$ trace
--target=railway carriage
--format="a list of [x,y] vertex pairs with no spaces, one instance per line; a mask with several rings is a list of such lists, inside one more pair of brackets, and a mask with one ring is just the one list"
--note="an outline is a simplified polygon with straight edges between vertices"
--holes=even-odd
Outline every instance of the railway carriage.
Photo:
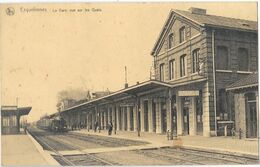
[[56,118],[58,119],[53,119],[51,122],[51,130],[55,132],[67,132],[67,128],[66,121],[62,118]]
[[38,128],[45,130],[50,130],[51,124],[51,122],[52,120],[48,118],[42,118],[44,119],[40,119],[39,122],[38,120],[36,124]]
[[44,119],[40,119],[36,124],[39,129],[48,130],[55,132],[67,132],[67,128],[66,121],[62,118],[42,118]]

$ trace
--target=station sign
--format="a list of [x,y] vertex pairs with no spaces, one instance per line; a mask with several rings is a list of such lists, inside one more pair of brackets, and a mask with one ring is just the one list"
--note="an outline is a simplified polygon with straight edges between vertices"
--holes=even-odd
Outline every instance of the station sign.
[[178,96],[182,96],[180,97],[185,96],[199,96],[199,91],[178,91]]

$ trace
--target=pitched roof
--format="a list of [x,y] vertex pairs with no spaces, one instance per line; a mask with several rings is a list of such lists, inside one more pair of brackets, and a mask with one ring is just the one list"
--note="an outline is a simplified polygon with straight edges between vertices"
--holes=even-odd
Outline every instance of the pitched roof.
[[226,87],[226,90],[232,90],[251,87],[256,86],[258,86],[258,73],[254,73],[242,78],[239,80]]
[[256,21],[245,20],[243,19],[231,18],[220,16],[205,14],[200,14],[192,13],[188,11],[178,10],[171,10],[167,19],[154,46],[152,51],[151,53],[153,56],[159,46],[161,41],[169,27],[168,27],[174,15],[179,17],[183,17],[200,26],[201,27],[216,27],[221,28],[238,30],[243,31],[257,32],[258,28],[258,25]]
[[256,21],[245,20],[243,19],[232,18],[220,16],[204,14],[195,14],[187,11],[177,10],[172,10],[175,12],[183,16],[192,21],[199,23],[204,26],[211,26],[227,28],[233,28],[237,29],[253,31],[257,31],[258,27],[258,25]]

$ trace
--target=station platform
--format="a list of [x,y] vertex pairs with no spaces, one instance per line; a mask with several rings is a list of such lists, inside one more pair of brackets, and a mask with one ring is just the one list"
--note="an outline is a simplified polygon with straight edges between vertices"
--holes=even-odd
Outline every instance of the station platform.
[[42,150],[41,146],[36,146],[39,145],[29,134],[25,134],[21,133],[22,134],[12,135],[2,135],[1,137],[2,159],[1,157],[2,166],[46,166],[55,165],[55,166],[59,165],[51,156]]
[[[145,132],[141,132],[139,138],[137,132],[121,131],[117,131],[116,134],[112,133],[111,137],[121,138],[128,139],[144,141],[151,143],[149,147],[153,146],[154,147],[162,147],[173,146],[203,150],[222,153],[230,153],[238,155],[246,156],[259,157],[259,146],[257,138],[252,140],[246,139],[240,139],[229,137],[214,137],[192,136],[178,136],[177,139],[172,140],[168,140],[166,134],[158,134]],[[108,136],[108,132],[105,130],[101,130],[101,133],[92,131],[94,130],[89,130],[81,129],[83,130],[72,131],[72,133],[77,133],[90,134],[95,135]],[[139,146],[140,148],[143,146]]]

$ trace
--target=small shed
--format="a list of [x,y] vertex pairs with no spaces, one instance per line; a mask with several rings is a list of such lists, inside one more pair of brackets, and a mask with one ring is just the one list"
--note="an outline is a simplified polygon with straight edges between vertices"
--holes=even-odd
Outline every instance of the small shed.
[[28,115],[31,110],[31,107],[23,107],[19,108],[16,106],[2,106],[1,109],[1,133],[4,134],[18,134],[20,131],[20,117],[24,115]]

